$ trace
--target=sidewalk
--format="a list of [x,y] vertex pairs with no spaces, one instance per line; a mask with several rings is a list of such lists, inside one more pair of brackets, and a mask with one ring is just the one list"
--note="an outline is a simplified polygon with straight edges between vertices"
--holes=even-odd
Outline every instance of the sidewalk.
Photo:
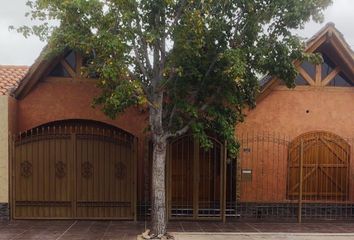
[[323,234],[325,233],[219,233],[221,234],[215,233],[173,233],[175,240],[350,240],[354,239],[354,234],[342,234],[338,233],[334,234],[329,233]]
[[[345,240],[354,239],[354,222],[337,222],[305,223],[301,224],[293,223],[273,223],[259,222],[255,223],[239,222],[199,222],[171,221],[168,225],[168,232],[172,233],[176,236],[176,240],[244,240],[331,240]],[[0,221],[0,240],[28,240],[32,239],[41,240],[136,240],[137,235],[142,233],[146,226],[144,222],[114,221],[89,221],[55,220],[49,221],[39,220],[17,220],[13,221]]]

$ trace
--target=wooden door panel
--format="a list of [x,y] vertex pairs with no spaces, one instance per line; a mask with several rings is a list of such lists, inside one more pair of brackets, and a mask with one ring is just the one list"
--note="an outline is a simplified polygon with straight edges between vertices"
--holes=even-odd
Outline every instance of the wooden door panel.
[[289,186],[288,197],[291,199],[298,199],[299,193],[299,184],[300,178],[299,174],[300,160],[300,151],[301,141],[303,144],[303,191],[303,199],[316,201],[321,200],[342,201],[348,199],[348,179],[350,148],[349,144],[341,138],[333,134],[326,132],[310,132],[312,133],[305,134],[297,138],[290,144],[289,151],[289,163],[288,182]]

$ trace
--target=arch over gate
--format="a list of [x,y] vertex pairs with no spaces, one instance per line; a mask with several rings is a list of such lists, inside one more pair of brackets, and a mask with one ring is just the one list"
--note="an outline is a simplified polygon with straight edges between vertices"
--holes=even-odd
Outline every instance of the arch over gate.
[[132,135],[116,127],[99,122],[83,120],[69,120],[50,123],[30,130],[15,137],[13,151],[12,171],[13,175],[12,186],[12,218],[17,219],[134,219],[135,215],[136,189],[136,167],[137,139]]
[[[288,190],[287,195],[288,199],[298,199],[300,188],[300,171],[302,167],[302,192],[303,200],[314,201],[321,201],[325,200],[336,201],[344,201],[348,199],[349,195],[349,181],[350,145],[342,138],[330,132],[319,131],[315,131],[300,135],[291,142],[289,147],[288,182]],[[303,159],[301,162],[301,154]]]
[[224,166],[224,145],[215,138],[209,137],[213,145],[210,149],[205,149],[200,147],[199,142],[190,135],[185,135],[171,141],[168,150],[168,201],[169,217],[172,219],[221,219],[224,215],[224,180],[225,173]]

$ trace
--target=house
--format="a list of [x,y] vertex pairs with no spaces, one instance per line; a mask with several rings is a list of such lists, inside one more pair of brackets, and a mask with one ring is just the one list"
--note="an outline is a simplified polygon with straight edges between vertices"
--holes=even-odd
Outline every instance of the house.
[[[238,126],[238,134],[241,145],[239,160],[239,170],[240,180],[238,184],[240,209],[244,205],[251,205],[259,210],[257,214],[264,215],[272,215],[276,213],[285,216],[292,216],[297,215],[299,197],[303,201],[305,209],[304,213],[311,217],[331,216],[330,212],[344,216],[352,216],[352,210],[354,197],[353,172],[353,165],[354,107],[351,103],[354,99],[354,54],[340,32],[335,28],[333,23],[329,23],[307,42],[306,51],[310,53],[320,53],[325,61],[321,64],[315,65],[308,62],[296,63],[299,74],[295,81],[297,86],[293,89],[287,88],[282,82],[275,78],[267,77],[263,80],[261,92],[258,97],[256,108],[248,112],[245,122]],[[252,213],[248,210],[239,213],[246,216]]]
[[[224,142],[211,135],[213,147],[207,150],[201,149],[192,136],[186,135],[170,141],[168,149],[167,178],[168,219],[193,219],[220,220],[229,217],[262,217],[267,215],[294,217],[300,203],[310,212],[318,206],[322,211],[342,209],[341,215],[349,216],[353,192],[351,185],[352,163],[352,142],[344,139],[352,137],[354,107],[350,104],[354,99],[354,62],[353,53],[334,24],[328,24],[308,42],[306,51],[322,53],[324,57],[324,64],[314,66],[309,63],[296,63],[300,73],[296,80],[297,87],[289,90],[277,78],[267,77],[262,81],[262,90],[257,101],[257,108],[247,111],[246,121],[239,125],[236,133],[240,141],[240,153],[236,160],[228,157]],[[12,83],[0,97],[2,125],[0,131],[2,142],[0,153],[0,201],[3,209],[2,216],[9,216],[14,219],[125,219],[134,220],[149,214],[149,193],[151,165],[151,149],[145,129],[147,125],[147,113],[137,108],[131,108],[115,120],[109,119],[99,109],[91,107],[92,99],[100,94],[95,80],[82,76],[80,68],[84,62],[80,55],[72,51],[66,51],[60,55],[46,59],[40,56],[30,68],[16,68],[11,74],[0,69],[0,91],[3,83]]]

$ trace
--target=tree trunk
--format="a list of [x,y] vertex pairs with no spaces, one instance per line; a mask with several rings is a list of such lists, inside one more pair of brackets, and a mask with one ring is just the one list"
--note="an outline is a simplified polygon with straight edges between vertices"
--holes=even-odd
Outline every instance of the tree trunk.
[[153,162],[152,185],[152,233],[159,235],[166,235],[166,224],[167,226],[166,212],[165,177],[166,155],[166,148],[167,144],[165,139],[157,137],[154,137],[153,152]]
[[154,97],[154,102],[155,108],[150,108],[149,114],[149,118],[153,140],[153,155],[152,178],[152,233],[160,236],[166,234],[166,227],[167,223],[166,214],[165,174],[166,160],[166,152],[167,140],[164,135],[164,131],[162,125],[162,116],[163,108],[162,110],[163,100],[163,93],[157,93]]

